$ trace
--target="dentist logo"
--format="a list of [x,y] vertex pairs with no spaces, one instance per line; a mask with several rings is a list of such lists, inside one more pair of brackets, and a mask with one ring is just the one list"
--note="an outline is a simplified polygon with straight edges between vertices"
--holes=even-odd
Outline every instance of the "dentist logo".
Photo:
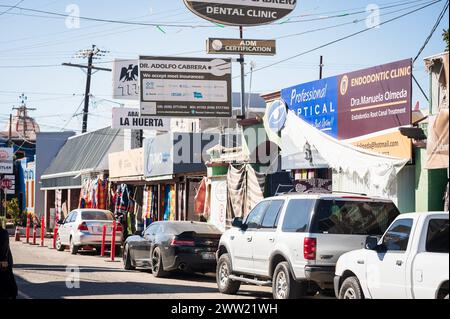
[[277,100],[272,103],[272,104],[268,109],[266,114],[269,128],[275,133],[279,133],[284,126],[287,118],[287,108],[285,102],[281,100]]

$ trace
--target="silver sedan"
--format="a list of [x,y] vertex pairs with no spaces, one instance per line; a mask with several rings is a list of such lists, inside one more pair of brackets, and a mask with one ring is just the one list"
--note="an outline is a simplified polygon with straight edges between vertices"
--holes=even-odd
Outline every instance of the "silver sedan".
[[[60,221],[56,241],[56,249],[59,251],[64,251],[66,247],[70,247],[71,254],[77,254],[79,249],[85,247],[90,247],[100,251],[102,242],[103,225],[106,225],[105,245],[111,248],[112,238],[112,234],[114,215],[110,211],[93,209],[78,209],[69,213],[67,217],[62,221]],[[116,234],[116,253],[119,254],[121,245],[123,240],[123,231],[121,223],[117,223]]]

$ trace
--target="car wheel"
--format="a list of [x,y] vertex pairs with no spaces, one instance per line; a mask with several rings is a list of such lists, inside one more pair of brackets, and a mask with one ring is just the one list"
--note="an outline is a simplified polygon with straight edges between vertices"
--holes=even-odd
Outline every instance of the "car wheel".
[[57,235],[56,244],[56,250],[60,252],[64,251],[65,250],[65,246],[63,244],[62,246],[61,240],[59,235]]
[[152,272],[153,276],[157,278],[161,278],[167,276],[167,272],[164,271],[161,251],[159,247],[157,247],[153,249],[152,256]]
[[79,247],[75,245],[71,237],[70,242],[70,252],[72,255],[76,255],[78,252]]
[[273,277],[272,290],[274,299],[297,299],[304,296],[305,290],[306,285],[297,283],[293,277],[289,268],[289,264],[287,262],[283,262],[278,264],[275,270]]
[[132,266],[131,262],[131,258],[129,252],[129,248],[127,244],[124,248],[123,257],[124,269],[127,270],[133,270],[136,268]]
[[239,290],[242,282],[232,280],[228,277],[232,274],[231,260],[228,254],[223,254],[219,259],[217,266],[216,276],[216,280],[218,285],[219,291],[224,294],[231,295],[235,295]]
[[345,279],[339,292],[339,299],[364,299],[364,296],[359,281],[356,277],[350,277],[346,279]]

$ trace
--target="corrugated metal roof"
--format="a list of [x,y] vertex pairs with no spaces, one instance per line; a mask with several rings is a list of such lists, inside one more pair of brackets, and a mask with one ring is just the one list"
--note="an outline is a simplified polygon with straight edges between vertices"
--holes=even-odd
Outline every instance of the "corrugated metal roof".
[[[260,95],[260,94],[255,93],[251,93],[250,98],[248,93],[246,93],[245,96],[245,103],[246,107],[248,106],[253,109],[260,109],[265,110],[266,106],[266,102],[265,101]],[[241,94],[239,93],[234,92],[232,95],[232,107],[233,109],[242,107],[241,106]]]
[[50,165],[44,173],[42,179],[52,178],[58,175],[75,175],[81,172],[98,171],[107,169],[107,167],[99,167],[108,153],[113,143],[118,139],[120,131],[119,129],[104,128],[96,131],[76,136],[69,138],[65,144],[58,153]]

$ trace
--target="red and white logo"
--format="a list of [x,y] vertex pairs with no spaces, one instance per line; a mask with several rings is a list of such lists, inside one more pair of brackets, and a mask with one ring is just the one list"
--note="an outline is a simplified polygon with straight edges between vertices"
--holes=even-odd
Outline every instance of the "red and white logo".
[[12,180],[8,179],[2,179],[1,182],[1,188],[4,189],[11,189],[13,185],[13,184]]
[[1,150],[0,151],[0,160],[8,160],[9,158],[9,153],[7,151]]

